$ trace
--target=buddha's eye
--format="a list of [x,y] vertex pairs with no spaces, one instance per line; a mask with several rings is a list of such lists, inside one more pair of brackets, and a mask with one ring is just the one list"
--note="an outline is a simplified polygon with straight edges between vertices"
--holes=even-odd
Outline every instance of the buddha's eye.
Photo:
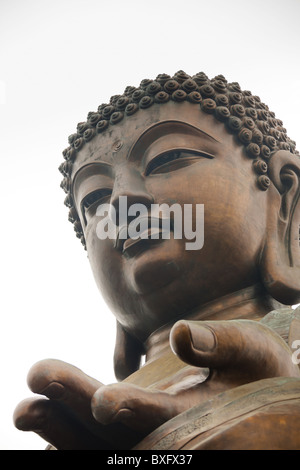
[[83,211],[84,216],[86,216],[87,212],[93,208],[94,207],[95,207],[95,211],[99,205],[104,203],[108,201],[111,195],[112,191],[111,189],[100,189],[102,190],[97,190],[89,194],[85,197],[81,203],[82,213]]
[[192,150],[175,150],[173,151],[169,151],[159,155],[151,160],[148,164],[145,172],[146,176],[152,174],[157,174],[169,172],[179,169],[192,164],[198,161],[202,158],[207,158],[211,159],[215,157],[212,155],[205,152],[200,152]]

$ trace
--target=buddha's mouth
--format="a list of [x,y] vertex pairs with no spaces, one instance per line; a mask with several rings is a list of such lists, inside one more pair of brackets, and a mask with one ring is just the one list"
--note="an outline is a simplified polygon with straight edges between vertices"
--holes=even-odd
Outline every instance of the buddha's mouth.
[[130,257],[135,256],[146,249],[159,243],[161,243],[170,238],[170,233],[172,229],[172,222],[169,220],[158,218],[149,218],[141,217],[135,221],[135,227],[139,226],[144,228],[139,231],[130,229],[130,225],[125,225],[119,228],[116,240],[115,247],[118,250],[123,254]]
[[[122,253],[130,257],[136,256],[137,255],[152,246],[162,242],[166,239],[161,236],[165,233],[161,230],[156,230],[158,229],[153,230],[149,229],[146,234],[141,234],[141,237],[134,239],[129,238],[124,242],[123,247]],[[148,235],[146,239],[144,235]],[[158,236],[154,239],[153,236]]]

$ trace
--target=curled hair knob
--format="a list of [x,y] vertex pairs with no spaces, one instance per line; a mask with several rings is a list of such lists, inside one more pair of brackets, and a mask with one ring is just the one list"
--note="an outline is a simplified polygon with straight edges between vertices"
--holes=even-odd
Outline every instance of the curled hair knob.
[[257,182],[260,189],[264,190],[264,191],[268,189],[270,185],[270,180],[266,175],[262,175],[258,177]]
[[254,170],[259,174],[265,174],[267,171],[268,167],[266,162],[262,160],[258,159],[255,159],[253,163]]

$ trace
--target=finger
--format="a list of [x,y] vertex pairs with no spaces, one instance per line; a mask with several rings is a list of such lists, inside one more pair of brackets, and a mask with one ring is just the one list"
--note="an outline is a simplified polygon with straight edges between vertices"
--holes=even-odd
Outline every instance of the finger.
[[77,421],[94,435],[103,440],[112,443],[119,441],[125,448],[129,448],[137,443],[141,438],[140,434],[133,432],[121,425],[108,426],[104,426],[94,418],[91,408],[91,401],[94,394],[103,384],[87,375],[73,365],[57,360],[48,359],[37,363],[31,369],[28,375],[28,384],[31,390],[35,393],[43,394],[53,401],[60,403],[76,417]]
[[92,398],[92,411],[96,420],[103,424],[108,424],[120,422],[133,429],[145,435],[153,430],[182,411],[180,400],[176,400],[176,397],[164,392],[146,389],[130,384],[117,383],[99,388]]
[[24,431],[33,431],[41,437],[47,442],[53,445],[57,450],[109,450],[114,448],[111,444],[98,438],[90,432],[83,426],[67,411],[63,405],[54,401],[46,399],[35,398],[25,400],[18,405],[14,413],[13,421],[17,429]]
[[58,360],[49,359],[38,362],[34,365],[29,372],[27,380],[30,389],[35,393],[44,395],[50,399],[58,401],[63,404],[77,414],[80,419],[85,422],[92,422],[93,420],[90,407],[91,399],[96,390],[102,385],[100,382],[90,377],[74,366]]
[[230,321],[213,321],[209,322],[191,321],[180,321],[175,324],[170,335],[170,343],[173,350],[182,360],[195,366],[206,367],[217,370],[225,370],[232,369],[239,370],[241,374],[255,375],[255,379],[279,376],[300,376],[291,359],[291,350],[279,335],[266,326],[252,320],[232,320]]

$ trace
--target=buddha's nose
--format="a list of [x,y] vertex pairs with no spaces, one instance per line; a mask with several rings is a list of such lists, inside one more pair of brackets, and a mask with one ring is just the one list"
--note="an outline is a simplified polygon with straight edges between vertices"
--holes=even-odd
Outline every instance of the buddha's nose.
[[[122,167],[117,173],[115,179],[113,190],[110,202],[115,211],[116,220],[116,224],[119,225],[120,215],[120,211],[124,210],[125,206],[127,211],[133,204],[143,204],[148,210],[150,207],[154,200],[152,195],[146,190],[145,183],[143,176],[135,169],[130,169]],[[125,215],[128,219],[128,214]]]

